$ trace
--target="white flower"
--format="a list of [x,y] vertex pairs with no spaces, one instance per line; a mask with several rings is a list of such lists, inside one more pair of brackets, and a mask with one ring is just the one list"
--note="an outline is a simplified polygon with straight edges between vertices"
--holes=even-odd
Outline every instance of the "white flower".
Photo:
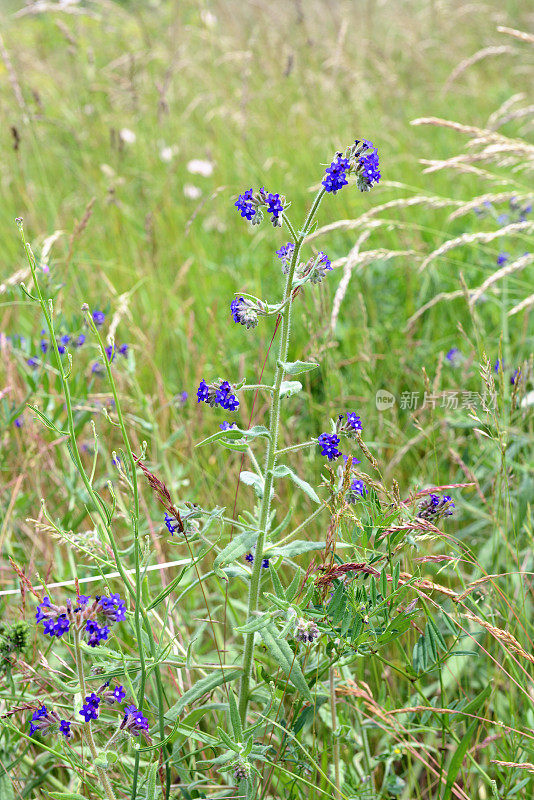
[[167,163],[171,162],[174,157],[178,151],[178,146],[163,146],[160,151],[160,157],[163,162]]
[[204,177],[208,177],[212,175],[214,167],[213,163],[209,161],[205,160],[197,159],[193,159],[187,163],[187,170],[192,174],[198,174]]
[[183,193],[186,198],[195,200],[200,198],[202,195],[202,190],[198,187],[191,184],[185,184],[183,188]]
[[127,144],[131,144],[135,143],[136,139],[136,133],[131,130],[127,128],[123,128],[120,132],[120,138],[123,142]]
[[217,17],[211,11],[202,9],[200,13],[200,17],[202,22],[207,28],[212,29],[217,25]]

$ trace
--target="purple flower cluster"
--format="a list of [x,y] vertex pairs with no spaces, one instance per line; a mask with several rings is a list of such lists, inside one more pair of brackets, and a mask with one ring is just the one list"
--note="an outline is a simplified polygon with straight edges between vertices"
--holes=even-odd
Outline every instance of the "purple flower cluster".
[[99,706],[101,702],[101,698],[94,692],[84,698],[85,700],[79,713],[84,718],[85,722],[89,722],[91,720],[96,720],[99,715]]
[[335,159],[331,163],[329,167],[327,167],[325,176],[322,182],[322,184],[326,191],[335,195],[342,187],[348,184],[347,173],[350,168],[350,164],[349,159],[342,157],[342,153],[338,152]]
[[[30,721],[30,737],[36,733],[40,733],[46,735],[52,728],[56,728],[67,739],[71,738],[72,734],[70,730],[71,723],[65,720],[61,720],[56,712],[43,705],[40,709],[34,711]],[[59,724],[59,728],[55,727]]]
[[254,302],[241,296],[234,299],[231,304],[230,309],[234,322],[243,325],[248,329],[256,327],[258,323],[258,311],[264,310]]
[[334,460],[340,457],[342,454],[337,448],[340,442],[339,437],[335,434],[322,433],[317,440],[321,448],[321,454],[325,456],[330,460]]
[[[246,561],[251,564],[254,562],[254,555],[251,551],[249,553],[245,555],[245,561]],[[264,569],[268,569],[269,567],[269,559],[267,558],[263,558],[262,561],[262,568]]]
[[368,491],[365,484],[362,480],[357,479],[352,482],[350,487],[350,491],[357,495],[363,497]]
[[[43,622],[43,631],[45,635],[59,638],[69,631],[72,626],[83,634],[86,641],[91,647],[95,647],[109,638],[111,624],[126,619],[126,608],[125,603],[118,594],[113,594],[109,597],[104,595],[93,598],[83,595],[78,596],[77,601],[67,600],[65,605],[60,606],[52,604],[49,597],[45,597],[42,603],[37,606],[36,617],[36,623]],[[103,618],[104,625],[99,622]]]
[[432,493],[422,501],[417,511],[417,517],[434,522],[445,516],[451,516],[455,507],[451,497],[447,495],[440,497],[440,495]]
[[339,415],[336,424],[336,433],[343,433],[355,439],[355,434],[362,431],[362,422],[360,417],[354,412],[347,412],[346,415],[342,414]]
[[292,257],[295,247],[294,243],[290,242],[282,246],[276,253],[276,254],[282,263],[282,270],[284,274],[287,274],[289,267],[290,261]]
[[179,526],[177,522],[166,512],[164,521],[167,528],[172,536],[178,530]]
[[285,199],[278,193],[268,193],[263,186],[258,192],[254,193],[252,188],[246,190],[243,194],[239,195],[238,199],[234,204],[238,209],[242,217],[250,221],[253,225],[261,223],[263,218],[262,207],[266,209],[267,213],[271,214],[273,226],[280,227],[282,223],[282,217]]
[[213,407],[221,406],[225,410],[235,411],[239,406],[239,402],[235,395],[231,392],[232,387],[227,380],[217,384],[209,385],[203,380],[202,380],[197,391],[197,402],[205,402]]
[[356,172],[357,178],[357,184],[360,191],[369,191],[372,186],[380,181],[381,175],[379,168],[379,159],[378,152],[371,141],[365,140],[355,140],[356,150],[356,154],[358,161],[358,168]]
[[316,284],[322,281],[325,276],[327,271],[332,270],[331,263],[326,254],[321,250],[317,255],[317,256],[309,261],[304,270],[304,275],[309,275],[311,283]]
[[138,709],[135,705],[128,705],[125,709],[125,715],[120,726],[121,730],[125,730],[137,737],[142,733],[148,739],[147,733],[149,726],[148,720]]
[[228,421],[223,421],[219,426],[220,429],[224,431],[235,429],[237,429],[238,425],[234,422],[232,423],[226,422]]

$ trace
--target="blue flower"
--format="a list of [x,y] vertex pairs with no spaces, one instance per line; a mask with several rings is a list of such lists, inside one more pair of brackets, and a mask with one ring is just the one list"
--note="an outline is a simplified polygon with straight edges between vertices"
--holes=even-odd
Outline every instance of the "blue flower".
[[79,347],[81,346],[85,343],[86,339],[86,338],[85,334],[80,334],[75,341],[74,344],[75,347]]
[[68,739],[71,738],[72,734],[71,729],[70,731],[71,726],[71,722],[65,720],[61,720],[60,723],[59,729],[60,733]]
[[37,367],[39,362],[38,361],[36,358],[32,357],[31,357],[27,359],[27,363],[29,367],[35,368]]
[[508,223],[509,219],[509,215],[503,213],[497,216],[497,223],[501,225]]
[[103,311],[95,310],[92,315],[93,320],[96,326],[100,326],[104,323],[105,319],[105,315]]
[[248,553],[245,557],[245,560],[250,563],[253,563],[254,559],[254,555],[252,553]]
[[248,329],[256,327],[258,323],[258,315],[256,305],[243,297],[236,297],[231,304],[230,309],[235,323],[239,323]]
[[166,512],[164,521],[167,528],[172,535],[178,530],[179,526],[177,522]]
[[322,433],[317,440],[321,448],[321,454],[325,456],[330,460],[334,460],[341,456],[341,454],[337,449],[338,444],[339,446],[340,441],[339,437],[335,434]]
[[521,371],[518,369],[516,369],[510,379],[510,382],[513,386],[521,380]]
[[47,340],[43,339],[40,342],[40,348],[43,354],[47,354],[46,353],[48,349],[48,344]]
[[445,516],[452,516],[455,505],[450,496],[446,495],[442,497],[432,492],[427,498],[425,498],[419,506],[416,516],[434,522]]
[[220,429],[224,431],[235,429],[237,428],[237,424],[234,422],[235,423],[230,423],[226,421],[223,421],[219,426]]
[[83,703],[82,708],[78,713],[84,717],[85,722],[88,722],[92,719],[97,719],[99,715],[99,706],[102,699],[94,693],[90,694],[92,695],[86,696],[84,704]]
[[348,184],[346,174],[350,167],[350,163],[348,159],[342,157],[342,153],[338,153],[327,169],[322,184],[326,191],[334,194],[335,195],[343,186]]
[[96,620],[88,619],[85,626],[85,633],[87,644],[92,647],[96,647],[103,641],[107,640],[109,636],[109,626],[100,626]]
[[273,225],[277,225],[281,214],[283,211],[283,204],[279,193],[269,193],[266,199],[266,208],[268,213],[272,214],[273,220],[272,218]]
[[197,402],[209,402],[209,388],[207,383],[203,380],[201,380],[199,387],[197,391],[197,398],[198,398]]
[[368,492],[364,482],[358,479],[351,482],[350,490],[356,494],[362,497]]
[[347,415],[347,427],[354,431],[362,431],[362,425],[361,418],[354,412],[348,412]]
[[148,731],[149,725],[148,720],[133,704],[125,707],[125,715],[121,723],[120,728],[129,732],[138,737],[142,732],[146,737],[146,731]]
[[70,335],[66,334],[62,336],[60,340],[63,345],[67,345],[70,341],[71,339]]
[[379,158],[378,153],[372,142],[365,140],[355,140],[356,149],[356,153],[358,160],[357,181],[357,185],[360,191],[369,191],[372,186],[380,181],[381,175],[379,168]]
[[235,396],[231,391],[231,386],[228,381],[224,381],[219,384],[208,385],[205,381],[202,380],[197,393],[198,402],[205,402],[214,407],[219,405],[224,409],[234,411],[239,407],[239,402]]
[[460,351],[457,347],[452,347],[446,354],[446,358],[452,366],[456,366],[464,359]]
[[498,254],[497,263],[498,265],[502,265],[506,264],[509,259],[509,253],[505,252],[502,252]]
[[[116,702],[121,703],[124,698],[125,698],[126,694],[124,687],[122,685],[118,685],[112,690],[104,691],[102,696],[106,703],[112,705]],[[102,690],[102,688],[106,688],[109,686],[109,680],[101,689],[98,690],[99,694]]]
[[33,713],[30,724],[30,736],[37,732],[44,734],[46,734],[50,728],[58,722],[59,718],[57,714],[53,711],[51,711],[44,705]]
[[45,635],[49,635],[51,638],[55,637],[60,638],[64,634],[68,632],[70,628],[70,622],[65,613],[61,613],[55,617],[48,617],[43,619],[43,631]]
[[292,242],[288,242],[288,243],[282,246],[276,253],[276,254],[282,263],[282,269],[284,274],[288,274],[287,273],[290,263],[295,247],[295,246]]
[[107,355],[108,362],[112,362],[114,360],[116,352],[115,349],[114,345],[108,345],[105,349],[106,357]]
[[119,346],[118,351],[120,355],[126,356],[128,352],[129,347],[127,344],[123,344]]
[[251,188],[240,195],[234,205],[238,208],[242,217],[250,221],[255,215],[257,210],[253,200],[253,189]]
[[20,417],[15,418],[14,423],[15,427],[20,428],[23,426],[24,422],[24,420],[22,416]]
[[269,560],[268,558],[264,558],[262,561],[262,568],[265,569],[269,568]]
[[117,592],[108,597],[104,595],[96,598],[99,602],[101,609],[101,613],[109,620],[116,622],[125,620],[126,616],[126,607],[125,602]]
[[326,254],[321,250],[314,259],[310,259],[307,266],[309,265],[309,269],[306,274],[310,275],[310,281],[314,284],[319,283],[325,276],[327,270],[332,270],[331,263]]

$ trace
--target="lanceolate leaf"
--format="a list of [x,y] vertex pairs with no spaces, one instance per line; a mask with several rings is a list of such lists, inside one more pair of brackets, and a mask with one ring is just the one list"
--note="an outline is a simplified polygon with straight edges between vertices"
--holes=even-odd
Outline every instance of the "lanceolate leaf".
[[302,672],[297,655],[293,652],[285,639],[279,638],[278,631],[274,625],[270,625],[259,632],[271,656],[286,676],[305,699],[312,701],[312,697],[307,683]]
[[214,566],[218,567],[224,564],[228,564],[240,558],[245,554],[249,552],[256,542],[258,534],[257,531],[244,531],[233,538],[231,542],[219,553],[214,562]]
[[273,476],[276,478],[288,477],[301,489],[315,502],[319,504],[322,502],[311,485],[298,476],[291,468],[286,465],[279,465],[273,468]]
[[280,397],[289,397],[300,392],[302,389],[302,384],[298,381],[282,381],[280,389]]
[[228,683],[240,677],[242,670],[237,668],[230,668],[232,669],[219,670],[215,673],[207,676],[198,681],[186,692],[182,696],[178,702],[174,705],[165,713],[165,717],[174,722],[186,708],[198,699],[224,683]]
[[246,430],[240,429],[239,428],[222,431],[218,431],[197,444],[196,448],[221,439],[226,439],[230,441],[235,440],[244,439],[246,445],[246,442],[258,437],[270,438],[269,430],[264,426],[258,425]]
[[313,362],[304,362],[300,361],[290,362],[285,362],[279,361],[278,363],[283,369],[285,373],[292,375],[296,375],[308,372],[316,369],[319,365]]
[[264,555],[269,557],[280,556],[291,557],[314,550],[323,550],[325,547],[325,542],[317,542],[302,540],[294,540],[296,541],[280,547],[272,546],[268,548],[264,551]]

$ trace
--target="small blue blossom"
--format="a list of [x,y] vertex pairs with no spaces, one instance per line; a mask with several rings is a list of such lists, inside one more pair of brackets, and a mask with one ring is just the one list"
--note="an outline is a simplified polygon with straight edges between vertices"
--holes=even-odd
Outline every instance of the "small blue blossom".
[[498,224],[503,225],[507,224],[509,220],[509,215],[507,214],[501,214],[497,216],[497,220],[496,220]]
[[441,497],[437,494],[433,493],[426,497],[419,506],[417,513],[418,517],[434,522],[445,516],[452,516],[455,505],[450,496],[446,495]]
[[86,338],[85,334],[80,334],[74,342],[74,346],[76,347],[80,347],[85,343],[86,339]]
[[30,725],[30,736],[32,736],[36,733],[46,734],[52,726],[56,725],[59,719],[58,715],[54,711],[50,711],[44,704],[42,707],[34,712],[31,718]]
[[253,563],[254,559],[254,555],[251,553],[249,553],[245,555],[245,561],[247,561],[249,563]]
[[129,732],[138,737],[141,733],[147,737],[146,731],[148,731],[149,725],[148,720],[133,704],[125,707],[125,715],[121,723],[120,728]]
[[521,380],[521,371],[518,369],[516,369],[510,378],[510,382],[513,386]]
[[99,362],[94,362],[91,367],[91,373],[95,375],[102,375],[104,371],[104,369],[103,365]]
[[283,211],[283,204],[279,193],[269,193],[266,199],[266,209],[268,213],[272,214],[272,219],[273,225],[281,224],[279,222],[279,218]]
[[295,248],[295,246],[292,242],[288,242],[288,243],[282,246],[276,253],[276,254],[282,263],[282,269],[284,274],[287,274],[292,256]]
[[372,186],[380,181],[381,175],[379,168],[379,161],[378,152],[371,141],[365,140],[355,140],[357,150],[359,169],[357,176],[357,184],[360,191],[369,191]]
[[351,483],[350,490],[363,498],[368,491],[365,484],[362,480],[356,479]]
[[350,166],[349,159],[343,158],[341,153],[338,153],[327,169],[322,184],[326,191],[335,194],[344,186],[348,184],[346,174]]
[[463,356],[461,352],[457,347],[453,347],[447,352],[445,357],[449,363],[453,366],[457,366],[463,361]]
[[236,423],[230,423],[226,421],[223,421],[219,426],[220,429],[224,431],[235,429],[238,427]]
[[41,339],[40,344],[41,353],[46,354],[48,349],[48,344],[47,340],[43,339]]
[[205,381],[202,380],[197,393],[198,402],[207,402],[211,407],[215,407],[219,405],[224,409],[234,411],[239,407],[239,402],[235,396],[231,391],[231,386],[228,381],[224,381],[219,384],[208,385]]
[[93,719],[97,719],[99,715],[99,707],[101,700],[94,692],[91,695],[87,696],[81,710],[78,713],[84,717],[85,722],[88,722]]
[[23,426],[24,422],[24,420],[22,416],[20,417],[15,418],[14,423],[15,427],[19,428],[19,429]]
[[177,522],[166,512],[164,521],[167,528],[172,535],[178,530],[179,526]]
[[251,188],[238,197],[238,199],[234,205],[238,208],[242,217],[250,221],[255,215],[257,211],[255,203],[253,201],[253,189]]
[[[105,702],[112,705],[116,702],[121,703],[126,695],[125,689],[122,685],[118,685],[112,690],[103,691],[102,696]],[[106,688],[106,690],[109,685],[109,682],[103,685],[105,686],[98,690],[99,694],[102,690],[102,688]]]
[[109,635],[109,626],[100,626],[96,620],[89,619],[86,622],[84,634],[85,633],[87,644],[92,647],[97,647],[102,642],[108,639]]
[[105,349],[106,356],[108,360],[108,362],[112,362],[114,360],[116,352],[115,349],[114,345],[107,345]]
[[257,309],[254,303],[242,297],[236,297],[231,303],[230,309],[234,322],[243,325],[248,329],[256,327],[258,323],[258,316]]
[[71,727],[71,722],[64,720],[60,720],[59,731],[64,737],[68,739],[72,737],[72,733],[70,729]]
[[109,620],[113,622],[122,621],[126,619],[126,605],[118,593],[113,593],[108,597],[104,595],[96,598],[99,602],[100,607],[98,610]]
[[70,341],[71,340],[71,336],[67,334],[66,334],[62,336],[61,336],[60,340],[63,345],[67,345]]
[[95,310],[92,315],[93,320],[96,326],[102,326],[105,320],[105,316],[104,312],[97,310]]
[[129,346],[127,344],[123,344],[118,347],[118,351],[120,355],[125,356],[127,355],[129,350]]
[[502,252],[498,254],[497,263],[499,266],[507,263],[509,259],[509,253],[505,252]]
[[362,425],[361,418],[354,412],[348,412],[347,415],[347,427],[354,431],[362,431]]
[[38,361],[36,358],[32,357],[31,357],[27,359],[27,363],[29,367],[35,368],[37,367],[39,362]]
[[308,263],[309,269],[304,273],[309,275],[311,283],[316,284],[320,282],[325,276],[327,270],[332,270],[331,263],[326,254],[321,250],[314,259],[310,259]]
[[64,355],[66,351],[66,349],[64,345],[60,343],[57,346],[58,351],[60,355]]
[[209,402],[209,388],[207,383],[203,380],[201,380],[199,387],[197,391],[197,398],[198,398],[197,402]]
[[325,456],[330,460],[334,460],[341,456],[341,453],[337,450],[340,440],[338,436],[334,434],[322,433],[317,440],[321,448],[321,454]]
[[264,569],[268,569],[269,567],[269,560],[268,558],[264,558],[262,561],[262,568]]

